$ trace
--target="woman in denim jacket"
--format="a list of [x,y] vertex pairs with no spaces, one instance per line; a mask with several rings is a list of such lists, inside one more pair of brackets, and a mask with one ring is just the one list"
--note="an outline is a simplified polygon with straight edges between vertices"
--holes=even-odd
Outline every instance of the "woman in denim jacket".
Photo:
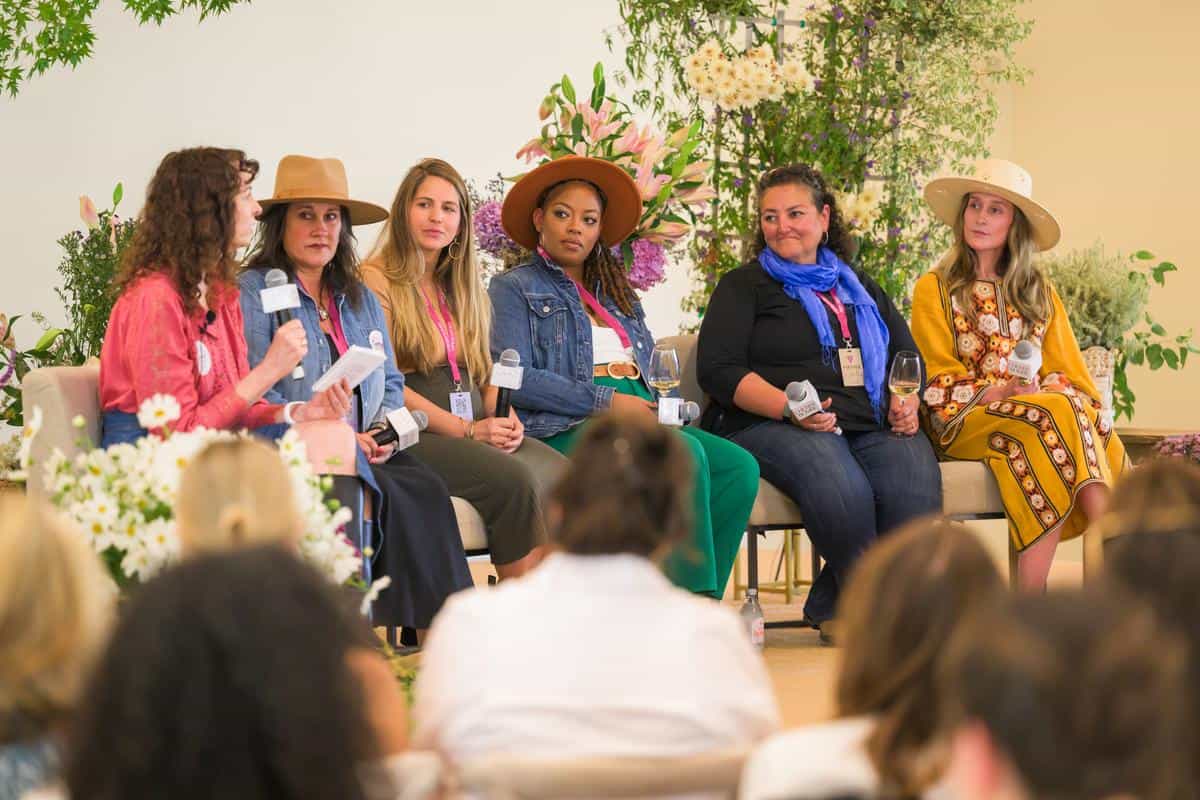
[[378,222],[388,215],[382,207],[349,199],[343,164],[339,160],[288,156],[279,163],[274,197],[262,201],[261,234],[239,279],[250,364],[262,358],[278,323],[276,315],[264,313],[261,297],[267,271],[281,268],[298,287],[302,304],[297,313],[311,345],[302,362],[303,378],[284,377],[266,393],[273,403],[308,399],[316,381],[351,344],[383,351],[384,365],[367,376],[355,391],[350,416],[356,434],[360,475],[376,492],[376,516],[382,535],[378,572],[392,577],[392,585],[382,592],[375,604],[375,624],[425,630],[449,594],[472,585],[448,492],[440,477],[410,455],[376,444],[371,434],[387,425],[385,415],[404,405],[404,377],[396,368],[382,308],[360,279],[351,225]]
[[[525,366],[523,386],[511,396],[528,434],[565,453],[571,450],[587,417],[610,408],[632,414],[654,414],[656,408],[645,375],[655,341],[645,323],[645,314],[621,266],[608,250],[632,233],[641,215],[641,200],[634,181],[619,167],[598,159],[570,156],[542,165],[522,178],[505,198],[502,219],[506,232],[518,243],[536,252],[528,262],[493,278],[489,287],[494,313],[492,336],[493,356],[508,348],[517,349]],[[694,528],[689,546],[670,557],[665,570],[675,583],[694,592],[722,597],[758,487],[758,467],[753,457],[736,445],[691,427],[681,429],[695,467]]]

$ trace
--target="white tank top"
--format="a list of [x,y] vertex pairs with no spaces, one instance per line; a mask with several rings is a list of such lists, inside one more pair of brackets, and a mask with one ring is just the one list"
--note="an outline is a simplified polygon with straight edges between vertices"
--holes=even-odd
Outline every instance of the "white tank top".
[[593,364],[606,364],[612,362],[634,362],[631,348],[622,347],[620,339],[616,331],[608,327],[602,327],[592,324]]

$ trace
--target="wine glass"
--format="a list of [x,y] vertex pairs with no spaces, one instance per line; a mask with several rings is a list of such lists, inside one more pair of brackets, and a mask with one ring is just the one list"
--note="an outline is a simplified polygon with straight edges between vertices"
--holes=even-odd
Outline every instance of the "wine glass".
[[919,392],[921,385],[921,367],[919,355],[911,351],[899,351],[892,362],[888,380],[888,385],[892,394],[901,398],[907,405],[909,396],[914,396]]
[[665,397],[674,389],[680,385],[680,370],[678,356],[674,346],[656,346],[650,356],[647,379],[649,384],[658,391],[661,397]]

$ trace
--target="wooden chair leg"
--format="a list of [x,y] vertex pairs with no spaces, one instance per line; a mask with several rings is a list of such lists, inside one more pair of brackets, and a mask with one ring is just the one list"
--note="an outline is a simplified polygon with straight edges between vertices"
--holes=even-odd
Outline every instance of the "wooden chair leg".
[[1019,563],[1019,552],[1013,543],[1010,535],[1008,540],[1009,560],[1009,581],[1011,590],[1016,591],[1019,585],[1018,567]]
[[790,605],[793,599],[793,568],[792,559],[793,539],[791,530],[786,530],[782,532],[783,538],[783,552],[785,588],[784,586],[785,604]]

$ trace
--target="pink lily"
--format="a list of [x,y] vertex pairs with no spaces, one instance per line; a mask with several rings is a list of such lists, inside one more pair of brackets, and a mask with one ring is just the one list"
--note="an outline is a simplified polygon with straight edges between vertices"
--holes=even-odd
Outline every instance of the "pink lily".
[[666,143],[668,147],[677,150],[681,148],[688,138],[689,129],[686,125],[678,129],[668,138]]
[[641,164],[636,171],[635,180],[643,201],[650,201],[654,200],[663,187],[670,179],[670,174],[663,174],[655,175],[652,168]]
[[652,168],[658,166],[668,154],[669,150],[665,144],[661,136],[656,136],[649,141],[641,152],[639,160],[639,164],[647,168]]
[[589,103],[578,103],[576,107],[577,112],[583,116],[589,139],[594,142],[602,140],[616,131],[620,129],[620,121],[608,122],[612,109],[612,102],[605,100],[598,111],[593,109]]
[[545,150],[540,137],[532,139],[517,152],[515,157],[519,159],[524,159],[527,164],[536,158],[544,158],[549,157],[549,153]]
[[554,103],[553,96],[547,96],[542,102],[538,110],[538,116],[539,120],[545,120],[550,117],[554,109]]
[[687,224],[674,222],[661,222],[647,231],[639,233],[640,238],[664,245],[670,244],[686,236],[690,229]]
[[685,182],[700,179],[712,168],[712,161],[699,161],[688,165],[681,173],[679,180]]
[[618,152],[627,152],[637,154],[641,153],[652,138],[652,130],[648,125],[640,132],[636,122],[631,122],[616,143],[614,148]]
[[686,205],[696,205],[705,203],[715,198],[717,194],[714,188],[707,184],[703,184],[679,194],[677,199]]
[[99,226],[99,215],[93,201],[87,196],[80,196],[79,200],[80,206],[80,216],[90,230]]

